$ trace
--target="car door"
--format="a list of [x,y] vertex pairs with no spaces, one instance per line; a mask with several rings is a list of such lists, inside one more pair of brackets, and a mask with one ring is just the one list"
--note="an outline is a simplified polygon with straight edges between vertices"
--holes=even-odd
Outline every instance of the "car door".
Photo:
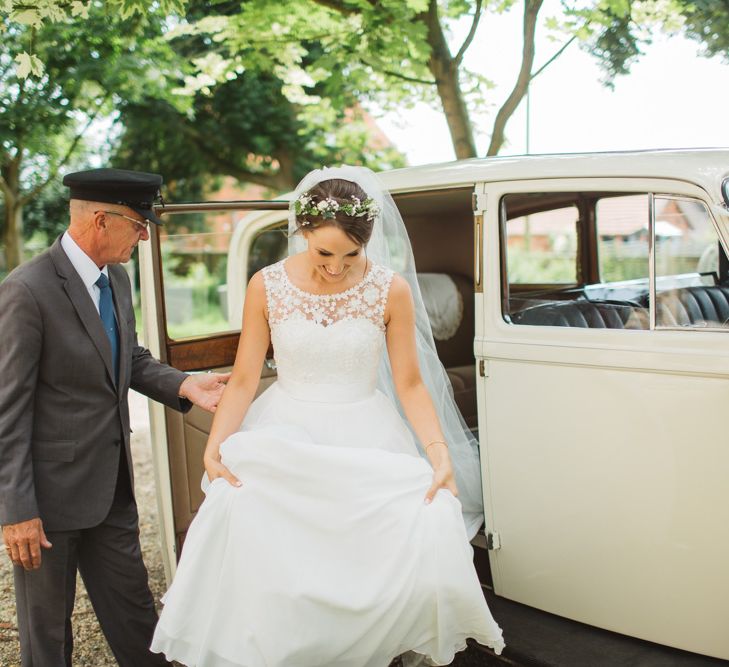
[[494,588],[498,595],[581,622],[682,649],[729,659],[729,579],[725,555],[729,547],[729,452],[725,418],[729,397],[729,333],[724,315],[697,316],[680,309],[687,294],[727,296],[717,277],[727,278],[716,259],[725,247],[706,192],[686,181],[634,177],[551,179],[480,184],[477,223],[477,284],[483,274],[482,293],[477,292],[476,353],[480,370],[478,398],[484,488]]
[[[285,256],[287,249],[286,224],[287,201],[237,201],[170,205],[159,211],[166,225],[152,230],[150,243],[140,245],[140,312],[144,342],[156,357],[178,369],[193,373],[230,369],[234,360],[240,333],[245,288],[249,279],[257,270]],[[194,406],[186,415],[150,401],[150,427],[158,500],[159,518],[166,578],[171,581],[187,530],[204,496],[200,484],[203,473],[202,456],[212,421],[212,415]],[[259,392],[268,387],[276,373],[268,358],[263,368]]]

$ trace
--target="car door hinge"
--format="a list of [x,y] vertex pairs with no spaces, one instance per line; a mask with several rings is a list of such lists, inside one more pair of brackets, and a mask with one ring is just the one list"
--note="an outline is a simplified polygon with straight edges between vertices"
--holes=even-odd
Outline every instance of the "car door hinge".
[[497,550],[501,548],[501,541],[499,533],[495,532],[491,532],[486,534],[486,541],[488,550]]
[[487,199],[487,195],[485,193],[481,193],[473,192],[472,195],[472,208],[474,212],[482,212],[486,210]]
[[479,372],[480,377],[489,377],[489,370],[487,361],[483,359],[480,359],[478,364]]

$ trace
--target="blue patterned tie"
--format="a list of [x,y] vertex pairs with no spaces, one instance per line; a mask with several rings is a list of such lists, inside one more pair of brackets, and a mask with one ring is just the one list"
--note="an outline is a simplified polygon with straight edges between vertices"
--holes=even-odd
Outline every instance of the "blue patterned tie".
[[99,308],[100,316],[111,345],[112,357],[115,380],[118,383],[119,359],[119,335],[116,320],[114,315],[114,311],[112,293],[108,277],[101,273],[95,284],[100,288],[100,297]]

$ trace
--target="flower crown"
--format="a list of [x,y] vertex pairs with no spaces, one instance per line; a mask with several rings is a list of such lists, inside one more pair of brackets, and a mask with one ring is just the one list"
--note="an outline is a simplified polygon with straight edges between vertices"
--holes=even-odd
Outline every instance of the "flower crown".
[[[374,199],[368,198],[363,201],[356,197],[345,203],[341,203],[329,197],[316,202],[313,201],[314,197],[305,193],[300,196],[294,203],[294,211],[297,216],[315,216],[333,220],[338,212],[351,217],[359,217],[366,214],[368,222],[374,220],[381,211]],[[309,220],[299,222],[301,226],[311,224]]]

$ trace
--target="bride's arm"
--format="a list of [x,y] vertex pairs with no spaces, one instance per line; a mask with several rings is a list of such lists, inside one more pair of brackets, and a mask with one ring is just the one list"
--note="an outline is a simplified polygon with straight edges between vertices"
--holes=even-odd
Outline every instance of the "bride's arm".
[[447,488],[456,496],[457,490],[447,446],[432,399],[421,377],[418,361],[415,334],[415,313],[410,287],[404,279],[396,274],[393,278],[385,313],[387,348],[393,375],[393,381],[400,402],[408,419],[420,441],[426,449],[426,454],[434,469],[433,482],[426,495],[426,502],[430,502],[439,488]]
[[266,296],[262,273],[258,272],[250,279],[246,293],[243,316],[243,324],[232,373],[215,413],[204,455],[204,465],[210,481],[221,476],[232,484],[239,486],[240,482],[220,461],[219,449],[222,442],[230,435],[238,430],[252,401],[258,386],[262,367],[269,344],[270,334],[266,314]]

